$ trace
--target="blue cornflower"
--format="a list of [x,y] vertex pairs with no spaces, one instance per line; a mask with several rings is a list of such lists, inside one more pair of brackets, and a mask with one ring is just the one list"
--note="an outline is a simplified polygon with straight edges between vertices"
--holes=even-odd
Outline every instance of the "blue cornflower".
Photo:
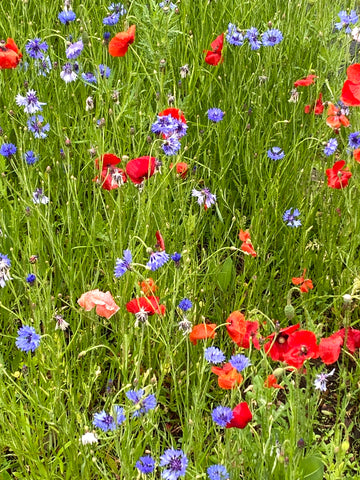
[[335,23],[335,29],[340,30],[344,27],[346,27],[345,30],[346,33],[351,33],[351,29],[348,24],[355,24],[358,20],[358,15],[357,15],[355,10],[351,10],[349,15],[346,11],[340,11],[338,14],[340,21],[341,22]]
[[39,158],[33,151],[29,150],[31,151],[26,151],[24,154],[24,158],[27,164],[30,165],[31,165],[38,161]]
[[108,42],[110,38],[111,34],[110,32],[104,32],[103,35],[103,40],[106,42]]
[[42,111],[42,106],[47,104],[46,103],[40,102],[38,100],[35,90],[30,90],[26,93],[26,97],[19,94],[16,97],[16,104],[19,106],[23,106],[24,108],[24,112],[27,113],[32,114],[38,111]]
[[131,269],[132,256],[131,251],[127,249],[123,251],[123,259],[117,258],[115,267],[114,272],[115,278],[119,278],[126,273],[126,271]]
[[335,369],[334,369],[328,373],[321,373],[316,375],[314,382],[315,389],[317,389],[321,391],[326,391],[327,389],[327,385],[328,377],[333,375],[335,371]]
[[164,140],[162,147],[163,150],[166,155],[170,156],[174,155],[180,150],[181,146],[181,144],[176,135],[171,135],[171,136]]
[[145,455],[145,456],[140,457],[138,461],[136,462],[135,466],[140,472],[144,474],[148,474],[153,472],[155,468],[155,462],[153,458],[149,455]]
[[45,204],[49,203],[49,199],[48,197],[44,195],[43,191],[41,188],[37,188],[35,192],[33,192],[33,200],[34,204]]
[[271,147],[267,152],[268,159],[269,158],[273,160],[279,160],[283,158],[284,158],[285,154],[283,150],[279,147]]
[[199,191],[195,189],[192,190],[192,196],[197,198],[197,201],[199,205],[200,205],[204,204],[205,210],[211,206],[212,205],[216,203],[216,196],[215,194],[211,194],[210,190],[208,188],[204,187],[201,191]]
[[34,274],[28,274],[26,278],[26,282],[30,284],[31,285],[33,285],[35,283],[36,279],[36,275]]
[[68,24],[76,19],[76,14],[71,10],[66,10],[59,13],[58,18],[62,24],[68,25]]
[[112,26],[117,24],[119,20],[120,16],[120,14],[118,13],[113,13],[103,18],[103,24],[108,26]]
[[281,31],[277,29],[269,29],[262,34],[262,42],[263,46],[274,46],[279,43],[283,40],[283,36]]
[[10,143],[4,143],[0,148],[0,155],[1,155],[5,157],[9,157],[15,154],[17,150],[17,148],[14,144]]
[[163,471],[161,476],[167,480],[177,480],[180,476],[184,476],[188,465],[188,461],[187,457],[182,450],[176,450],[172,448],[166,450],[160,458],[160,467],[169,467],[164,470]]
[[205,360],[209,362],[210,363],[216,364],[224,362],[226,357],[222,350],[216,347],[208,347],[207,349],[206,347],[204,354]]
[[66,57],[69,59],[75,59],[80,55],[84,48],[84,45],[82,40],[80,40],[76,42],[69,45],[66,50]]
[[0,285],[3,289],[5,286],[7,281],[12,279],[10,278],[9,272],[11,264],[11,262],[7,255],[3,254],[0,253]]
[[34,352],[36,348],[40,345],[40,335],[38,335],[33,327],[29,326],[22,326],[18,331],[18,336],[16,342],[17,348],[25,352],[29,352],[30,351]]
[[229,478],[229,474],[226,469],[223,465],[217,464],[219,465],[214,465],[210,466],[207,470],[207,474],[208,474],[210,480],[228,480]]
[[41,39],[42,38],[34,38],[36,39],[29,40],[25,46],[26,51],[29,55],[31,57],[35,59],[38,59],[43,60],[45,57],[44,53],[48,50],[48,44],[44,41],[43,43]]
[[160,1],[159,7],[163,9],[168,8],[171,10],[177,9],[176,8],[176,4],[172,3],[171,0],[165,0],[161,2]]
[[181,255],[180,253],[175,252],[172,256],[171,254],[171,259],[173,260],[176,265],[177,266],[178,266],[182,256]]
[[360,132],[352,132],[354,133],[350,133],[349,138],[348,144],[351,148],[355,148],[356,149],[360,147]]
[[336,138],[331,138],[327,143],[324,149],[324,153],[326,156],[330,156],[335,153],[336,150],[338,146],[338,142]]
[[226,39],[229,44],[237,46],[242,46],[244,42],[244,37],[242,33],[238,29],[235,24],[229,23],[228,26],[228,32],[226,35]]
[[169,256],[165,251],[161,251],[159,252],[153,252],[150,254],[150,258],[147,264],[146,263],[146,268],[155,271],[166,263],[167,263],[170,257]]
[[[117,426],[124,422],[126,418],[124,414],[124,409],[117,405],[113,405],[114,416],[107,413],[104,410],[99,413],[95,413],[94,416],[93,425],[99,428],[105,432],[111,430],[111,431],[115,430]],[[113,417],[116,416],[116,419]]]
[[76,71],[78,70],[78,66],[76,62],[72,64],[68,62],[62,67],[62,71],[60,73],[60,77],[66,82],[64,83],[69,83],[76,80],[78,75],[77,75]]
[[38,75],[41,75],[46,77],[49,72],[50,72],[52,68],[52,64],[49,56],[47,56],[43,59],[35,60],[35,67],[36,67],[38,71]]
[[85,73],[82,73],[81,76],[84,81],[88,83],[95,84],[97,83],[97,79],[95,75],[93,73],[89,72]]
[[226,425],[230,422],[233,417],[233,413],[230,407],[217,406],[212,412],[212,418],[215,423],[222,427],[226,427]]
[[181,138],[186,135],[187,131],[188,125],[180,120],[176,119],[173,119],[173,130],[172,135],[175,135],[177,138]]
[[[300,212],[296,207],[295,209],[291,208],[287,210],[286,210],[284,214],[283,215],[283,219],[286,224],[291,227],[297,227],[301,226],[301,221],[296,218],[300,216]],[[294,213],[292,213],[292,209]]]
[[98,66],[99,72],[101,77],[106,79],[109,78],[110,74],[111,74],[111,70],[108,66],[101,64],[99,65]]
[[151,129],[152,132],[157,134],[161,134],[167,136],[169,136],[173,134],[175,128],[175,124],[174,120],[175,120],[171,115],[168,115],[164,116],[157,116],[157,121],[152,124]]
[[47,122],[44,126],[43,124],[44,118],[40,115],[34,115],[36,116],[31,116],[27,121],[28,130],[33,133],[35,138],[45,138],[47,137],[47,133],[50,129],[50,125]]
[[133,414],[133,417],[138,417],[142,414],[144,414],[156,407],[157,403],[155,395],[152,394],[145,397],[144,396],[145,391],[142,388],[137,391],[133,390],[128,391],[125,393],[128,399],[132,401],[135,406],[136,404],[136,410]]
[[127,12],[124,5],[120,3],[112,3],[108,8],[109,11],[114,11],[112,12],[118,13],[122,16],[126,14]]
[[237,355],[233,355],[230,360],[230,363],[239,373],[247,367],[251,365],[249,358],[248,359],[245,355],[239,354]]
[[250,44],[251,48],[251,50],[256,50],[260,49],[261,45],[261,41],[258,38],[259,33],[257,29],[254,27],[250,27],[252,28],[248,29],[245,35],[245,38],[247,38]]
[[185,298],[182,300],[181,300],[178,306],[181,310],[186,311],[192,308],[193,304],[192,303],[189,299]]
[[216,123],[221,121],[222,120],[224,116],[224,112],[221,109],[217,108],[212,108],[208,110],[207,113],[209,120],[210,120]]

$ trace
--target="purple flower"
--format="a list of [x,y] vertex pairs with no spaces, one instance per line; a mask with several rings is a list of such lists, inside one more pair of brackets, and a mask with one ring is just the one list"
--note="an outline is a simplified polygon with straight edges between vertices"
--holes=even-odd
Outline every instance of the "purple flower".
[[124,5],[120,3],[112,3],[108,8],[109,11],[114,11],[112,12],[118,13],[122,16],[126,14],[127,12]]
[[271,29],[269,30],[268,30],[262,34],[262,42],[263,46],[274,46],[279,43],[283,40],[283,36],[281,31],[277,29]]
[[39,158],[40,157],[36,156],[34,152],[30,150],[31,151],[26,151],[24,154],[24,158],[27,164],[30,165],[31,165],[37,162]]
[[192,196],[197,198],[197,201],[199,205],[203,205],[204,203],[205,210],[211,206],[212,205],[216,203],[216,195],[212,194],[208,188],[204,187],[201,191],[199,191],[195,189],[192,190]]
[[241,354],[237,355],[233,355],[230,360],[230,363],[239,373],[247,367],[251,365],[249,358],[248,358],[244,355]]
[[155,395],[152,394],[144,397],[144,393],[145,393],[143,389],[139,389],[138,391],[132,390],[128,391],[125,393],[128,399],[131,400],[136,407],[136,411],[131,415],[134,417],[138,417],[142,414],[144,414],[156,407],[157,403]]
[[352,132],[354,133],[350,133],[348,143],[350,147],[355,149],[360,148],[360,132]]
[[46,138],[47,136],[46,132],[50,131],[50,127],[49,123],[43,125],[44,118],[40,115],[35,115],[37,116],[32,116],[27,120],[27,124],[29,131],[33,133],[35,138]]
[[160,458],[160,467],[168,467],[162,471],[162,478],[169,480],[176,480],[181,476],[185,475],[188,463],[187,457],[182,450],[176,450],[172,448],[166,450]]
[[224,117],[224,113],[221,109],[217,108],[212,108],[208,110],[207,113],[209,120],[210,120],[216,123],[220,122],[223,118]]
[[[283,217],[284,222],[286,222],[287,226],[293,227],[297,227],[301,226],[301,221],[297,219],[300,215],[299,209],[295,208],[296,209],[291,208],[287,210],[284,212]],[[292,212],[293,209],[293,214]]]
[[346,33],[351,33],[351,28],[348,26],[351,24],[355,24],[358,20],[358,15],[357,15],[355,10],[351,10],[349,16],[346,11],[343,10],[338,13],[339,19],[340,17],[340,21],[341,22],[335,23],[335,27],[337,30],[341,30],[342,28],[346,27],[345,30]]
[[60,12],[58,16],[58,18],[62,24],[68,25],[68,24],[76,19],[76,14],[71,10],[65,10],[61,12]]
[[0,155],[4,156],[5,157],[10,157],[16,153],[17,149],[17,148],[14,144],[10,143],[4,143],[0,148]]
[[9,270],[11,265],[11,262],[7,255],[3,254],[0,253],[0,285],[3,289],[5,286],[7,281],[12,279],[11,278],[9,274]]
[[69,59],[75,59],[80,55],[84,48],[84,45],[82,40],[78,40],[80,41],[70,44],[66,50],[66,57]]
[[120,14],[118,13],[113,13],[107,16],[108,17],[103,18],[103,24],[108,26],[112,26],[117,24],[119,20],[120,16]]
[[130,250],[124,250],[123,253],[123,259],[121,259],[117,258],[115,267],[114,272],[115,278],[119,278],[126,273],[126,271],[131,269],[132,255]]
[[279,160],[283,158],[284,158],[285,154],[283,150],[279,147],[271,147],[267,152],[268,159],[269,158],[273,160]]
[[49,56],[47,56],[43,59],[35,60],[34,64],[38,71],[38,75],[41,75],[46,77],[49,72],[51,71],[52,67],[51,61]]
[[26,278],[26,282],[30,284],[31,286],[34,285],[34,284],[36,280],[36,275],[34,274],[28,274]]
[[170,156],[174,155],[180,150],[181,146],[180,141],[179,141],[177,136],[176,135],[172,135],[166,139],[163,144],[162,147],[163,150],[166,155]]
[[62,71],[60,73],[60,77],[66,82],[64,83],[69,83],[76,80],[78,75],[77,74],[75,70],[78,68],[76,66],[68,62],[62,67]]
[[182,300],[181,300],[178,306],[181,310],[186,311],[192,308],[193,304],[192,303],[189,299],[185,298]]
[[144,474],[148,474],[153,472],[155,468],[155,462],[153,458],[149,455],[148,455],[138,458],[140,459],[136,462],[135,466],[140,472]]
[[226,39],[229,44],[237,46],[242,46],[244,42],[244,37],[242,33],[238,30],[235,24],[229,23],[228,26],[228,32],[226,35]]
[[216,364],[224,362],[226,357],[225,356],[223,352],[219,348],[215,347],[208,347],[207,349],[206,347],[204,354],[205,360],[209,362],[209,363]]
[[16,104],[24,107],[24,112],[27,113],[32,114],[38,111],[42,111],[42,105],[46,105],[46,103],[39,102],[35,90],[29,90],[26,94],[26,96],[21,96],[19,93],[16,97]]
[[256,50],[260,49],[261,43],[258,38],[259,33],[257,29],[255,27],[251,27],[251,28],[247,30],[245,37],[246,38],[247,38],[250,44],[251,48],[251,50]]
[[228,480],[229,478],[229,474],[226,469],[223,465],[217,464],[219,465],[212,465],[207,469],[207,473],[208,475],[210,480]]
[[160,251],[158,252],[152,252],[150,256],[150,258],[147,264],[146,263],[146,268],[155,271],[169,261],[170,257],[165,251]]
[[179,261],[180,263],[181,257],[182,257],[180,253],[175,252],[172,256],[171,254],[171,259],[173,260],[176,266],[179,266]]
[[34,352],[40,344],[40,335],[38,335],[33,327],[29,326],[22,326],[18,331],[18,336],[16,342],[17,348],[25,352],[29,352],[30,351]]
[[99,72],[101,77],[106,79],[109,78],[110,74],[111,74],[111,70],[108,66],[101,64],[99,65],[98,66]]
[[332,376],[334,374],[335,370],[335,368],[328,373],[323,373],[317,374],[314,382],[315,388],[321,391],[326,391],[327,389],[327,385],[328,377]]
[[336,138],[331,138],[327,143],[324,149],[324,153],[326,156],[330,156],[335,153],[336,150],[338,145],[338,142]]
[[174,130],[175,126],[174,120],[175,120],[171,115],[168,115],[164,116],[158,116],[156,122],[152,123],[151,130],[153,133],[160,134],[167,136],[171,136]]
[[84,81],[91,84],[95,84],[97,83],[97,79],[95,75],[93,73],[89,72],[85,73],[82,73],[81,76]]
[[215,423],[222,427],[226,427],[226,425],[230,422],[233,417],[233,413],[230,407],[217,406],[212,412],[212,418]]
[[107,413],[104,410],[99,413],[95,413],[94,416],[93,425],[99,428],[105,432],[110,430],[112,431],[116,429],[118,425],[122,424],[126,418],[124,414],[124,409],[117,405],[113,405],[114,416]]
[[45,204],[49,203],[49,198],[43,194],[43,192],[41,188],[37,188],[35,192],[33,192],[33,202],[36,204]]
[[25,46],[26,51],[29,55],[31,57],[35,59],[38,59],[43,60],[45,56],[44,53],[47,52],[48,48],[48,44],[44,41],[43,43],[41,39],[42,38],[34,38],[36,39],[29,40]]

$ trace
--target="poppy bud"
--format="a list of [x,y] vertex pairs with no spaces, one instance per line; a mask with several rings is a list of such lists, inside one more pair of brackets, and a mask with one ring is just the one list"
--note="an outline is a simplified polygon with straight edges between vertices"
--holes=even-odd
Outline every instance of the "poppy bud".
[[289,304],[285,306],[284,312],[287,319],[292,320],[295,316],[295,311],[294,307],[290,304]]

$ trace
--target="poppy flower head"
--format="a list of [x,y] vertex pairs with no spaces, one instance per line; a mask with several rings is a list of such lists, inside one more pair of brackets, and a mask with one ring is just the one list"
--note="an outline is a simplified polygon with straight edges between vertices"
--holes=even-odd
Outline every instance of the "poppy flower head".
[[200,340],[210,338],[214,338],[216,333],[215,329],[217,325],[215,324],[199,324],[194,326],[193,326],[192,330],[189,335],[189,339],[193,345],[196,345],[198,340]]
[[320,93],[318,98],[315,103],[315,105],[306,105],[304,109],[304,112],[307,114],[314,112],[315,115],[320,115],[323,113],[324,109],[324,105],[322,101],[322,93]]
[[305,279],[304,276],[305,278],[306,269],[304,269],[303,274],[301,277],[293,277],[292,279],[292,283],[295,285],[300,285],[300,288],[301,292],[307,293],[309,290],[313,289],[313,284],[311,279]]
[[238,344],[241,343],[246,333],[246,321],[244,315],[239,311],[235,311],[231,313],[226,322],[226,327],[229,334],[233,341]]
[[344,342],[344,338],[342,336],[340,332],[336,332],[329,337],[321,339],[319,345],[319,355],[321,359],[324,363],[328,365],[334,363],[338,360],[340,354],[341,348]]
[[96,290],[89,291],[81,295],[77,302],[82,307],[87,311],[89,311],[96,306],[96,311],[97,315],[104,317],[108,319],[112,317],[119,309],[119,306],[117,306],[110,292],[109,291],[105,293],[98,289],[94,289]]
[[351,328],[343,328],[338,332],[336,332],[340,335],[341,335],[344,340],[344,343],[346,339],[346,346],[351,353],[355,353],[355,349],[360,348],[360,330],[358,330]]
[[345,188],[348,184],[349,179],[351,178],[352,174],[347,168],[342,168],[346,165],[344,160],[340,160],[334,163],[332,168],[326,170],[326,174],[328,178],[328,185],[330,188],[339,189]]
[[294,332],[300,328],[300,324],[296,324],[282,329],[278,332],[273,333],[266,338],[266,340],[270,340],[264,345],[265,352],[275,361],[284,361],[284,355],[289,349],[288,339]]
[[279,389],[283,389],[285,388],[278,384],[277,383],[277,379],[275,375],[270,373],[264,383],[264,387],[267,388],[274,388]]
[[301,368],[306,360],[312,358],[318,358],[319,354],[319,348],[317,344],[316,336],[313,332],[305,330],[298,330],[289,336],[287,343],[288,343],[288,349],[284,356],[284,360],[287,364],[296,368]]
[[350,124],[350,122],[346,116],[347,112],[348,109],[340,108],[336,106],[333,103],[329,102],[328,103],[327,117],[326,124],[335,130],[339,130],[341,126],[348,127]]
[[185,179],[187,175],[188,169],[188,164],[185,162],[178,162],[176,165],[176,172],[181,178]]
[[165,245],[164,240],[159,230],[157,232],[156,230],[156,235],[157,243],[155,247],[158,248],[159,251],[165,251]]
[[0,42],[0,69],[11,69],[16,68],[20,61],[22,55],[13,39],[8,37],[6,44],[4,41]]
[[130,179],[134,184],[140,184],[146,179],[150,178],[155,172],[157,162],[156,157],[144,156],[142,157],[136,158],[129,161],[126,166],[126,173]]
[[158,288],[153,279],[152,278],[148,278],[140,283],[139,281],[139,284],[143,293],[147,296],[148,295],[150,295],[155,292]]
[[142,310],[149,315],[154,315],[155,313],[159,314],[164,315],[166,309],[165,305],[159,305],[159,297],[153,296],[148,297],[144,297],[136,298],[130,301],[126,304],[126,308],[128,312],[135,314],[139,313]]
[[234,389],[242,383],[243,379],[242,375],[228,362],[222,367],[212,367],[211,371],[218,376],[218,384],[220,388],[225,389]]
[[342,102],[346,105],[353,106],[360,106],[360,64],[353,64],[348,67],[347,72],[347,79],[344,83],[342,90],[341,98]]
[[107,154],[103,154],[100,158],[96,158],[95,161],[95,165],[97,169],[103,169],[112,166],[118,165],[121,161],[121,159],[115,155],[114,154],[106,153]]
[[207,63],[214,66],[218,65],[218,64],[223,62],[222,52],[224,40],[224,33],[223,33],[217,37],[211,44],[211,46],[212,50],[204,51],[206,52],[205,61]]
[[250,238],[250,233],[247,231],[240,230],[239,237],[242,242],[243,242],[240,248],[243,252],[254,257],[254,259],[257,255],[256,251],[255,251]]
[[294,82],[294,87],[304,86],[308,86],[315,83],[314,80],[314,79],[318,77],[315,75],[309,75],[305,78],[301,79]]
[[252,414],[247,403],[248,402],[242,402],[236,406],[232,411],[233,415],[232,419],[226,424],[226,428],[233,428],[233,427],[241,429],[245,428],[247,425],[252,419]]
[[109,45],[109,52],[111,56],[116,57],[124,57],[127,52],[128,48],[130,44],[134,43],[135,39],[136,25],[132,25],[126,32],[121,32],[115,35],[116,36],[110,40]]

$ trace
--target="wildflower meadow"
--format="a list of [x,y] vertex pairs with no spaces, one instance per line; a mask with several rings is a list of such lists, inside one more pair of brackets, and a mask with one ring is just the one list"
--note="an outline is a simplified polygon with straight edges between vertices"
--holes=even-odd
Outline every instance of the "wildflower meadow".
[[3,0],[0,4],[0,336],[0,480],[74,480],[202,479],[207,480],[317,480],[360,479],[360,358],[360,211],[360,3],[346,0],[185,0],[63,1]]

